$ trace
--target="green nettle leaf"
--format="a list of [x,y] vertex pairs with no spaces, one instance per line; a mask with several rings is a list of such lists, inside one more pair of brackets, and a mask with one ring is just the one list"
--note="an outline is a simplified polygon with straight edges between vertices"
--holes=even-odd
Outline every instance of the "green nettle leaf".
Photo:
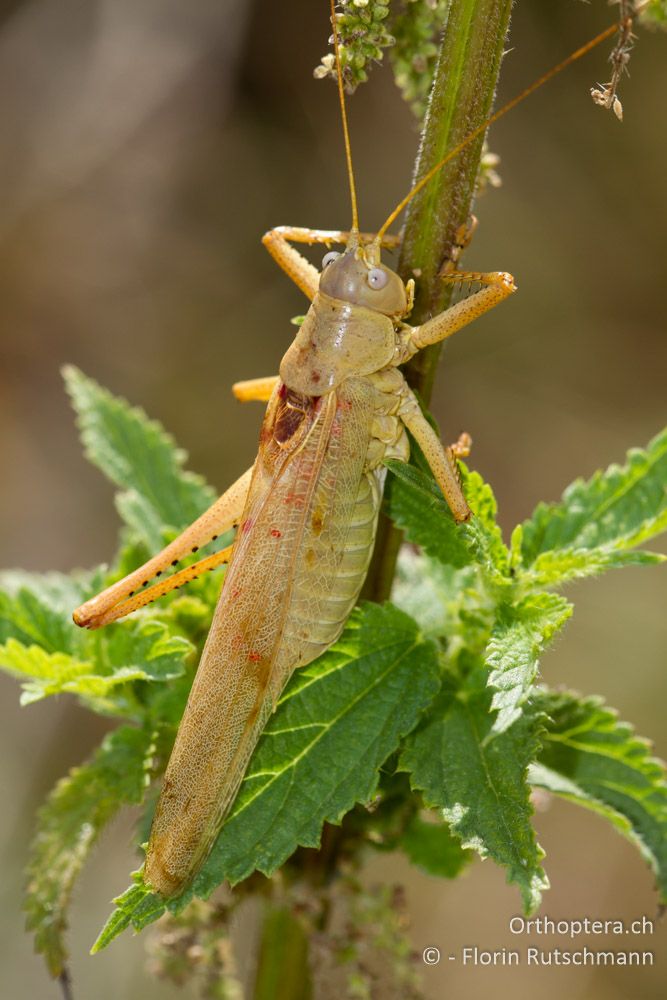
[[597,697],[582,697],[574,693],[540,690],[535,699],[534,710],[547,715],[546,730],[537,762],[530,767],[529,776],[531,783],[587,807],[605,817],[638,848],[655,873],[662,898],[667,900],[667,774],[663,763],[651,756],[649,744],[635,735],[634,731]]
[[441,821],[437,822],[428,822],[416,815],[410,822],[400,838],[399,845],[412,863],[428,874],[453,879],[458,875],[474,856],[472,851],[465,850],[458,839],[452,835],[447,825]]
[[27,928],[35,933],[36,950],[44,954],[50,972],[55,976],[61,975],[67,955],[64,938],[67,927],[66,916],[73,885],[100,832],[122,804],[141,802],[148,779],[152,750],[151,732],[124,726],[107,736],[89,762],[73,770],[57,784],[39,813],[37,834],[31,848],[26,899]]
[[185,637],[172,635],[164,621],[146,617],[142,619],[129,620],[113,631],[99,632],[100,652],[99,661],[102,667],[111,673],[128,668],[142,670],[146,681],[169,681],[183,674],[186,660],[195,651],[193,646]]
[[18,571],[0,572],[0,643],[12,638],[26,645],[37,644],[48,652],[60,652],[78,655],[86,644],[86,635],[72,623],[72,610],[95,593],[103,584],[104,577],[102,571],[89,574],[77,574],[71,577],[56,573],[40,575]]
[[499,712],[492,726],[492,734],[503,733],[521,714],[521,707],[528,697],[537,674],[539,657],[556,633],[572,614],[572,606],[563,596],[547,593],[535,593],[514,605],[503,604],[498,608],[497,617],[485,654],[486,665],[490,670],[488,682],[494,690],[491,709]]
[[408,540],[419,545],[432,557],[444,563],[460,568],[471,562],[471,557],[462,534],[457,528],[447,504],[436,482],[423,471],[414,466],[395,460],[388,460],[386,464],[395,477],[388,485],[385,502],[389,516],[405,533]]
[[444,564],[404,545],[398,555],[396,576],[392,588],[392,599],[397,606],[415,619],[426,634],[447,638],[458,624],[458,600],[465,589],[473,587],[476,582],[476,572],[474,567],[459,569]]
[[539,555],[530,569],[522,574],[523,581],[528,580],[532,586],[560,585],[571,580],[598,575],[608,569],[619,568],[628,565],[650,565],[664,562],[667,558],[662,554],[638,550],[625,551],[606,547],[589,549],[568,548],[552,550]]
[[69,574],[58,572],[37,573],[20,570],[0,570],[0,591],[11,597],[17,597],[21,591],[28,591],[45,607],[57,612],[61,612],[71,616],[72,607],[94,595],[104,583],[106,571],[104,566],[91,571],[77,570]]
[[66,653],[49,653],[37,645],[26,646],[11,637],[0,649],[0,668],[23,680],[21,702],[25,705],[54,694],[69,693],[79,696],[86,704],[100,712],[118,712],[123,715],[133,714],[134,701],[116,690],[135,681],[166,681],[180,676],[184,670],[184,660],[192,651],[192,645],[185,638],[169,635],[166,624],[153,620],[142,620],[116,629],[95,639],[88,639],[90,659],[78,659]]
[[507,880],[519,886],[526,912],[531,913],[539,906],[542,890],[548,887],[548,881],[540,863],[544,853],[536,842],[530,819],[531,813],[526,772],[538,749],[539,719],[522,715],[511,728],[489,740],[493,719],[490,713],[491,693],[486,684],[486,671],[478,668],[456,690],[448,677],[435,707],[421,726],[407,738],[399,765],[409,772],[412,786],[421,791],[426,805],[439,811],[463,846],[477,851],[483,858],[489,857],[507,869]]
[[14,639],[9,639],[0,649],[0,668],[19,678],[23,678],[21,704],[25,705],[49,695],[67,691],[73,691],[81,684],[85,689],[88,683],[94,684],[101,679],[94,676],[92,666],[89,662],[79,661],[65,653],[47,653],[41,647],[34,645],[27,647]]
[[153,551],[163,545],[163,527],[183,528],[195,519],[214,499],[213,492],[200,476],[182,470],[186,455],[156,421],[149,420],[143,411],[112,395],[74,367],[67,367],[64,371],[66,386],[78,415],[81,434],[87,456],[110,480],[124,491],[118,498],[119,511],[131,528]]
[[403,610],[415,619],[424,633],[442,641],[444,655],[448,664],[453,665],[461,653],[469,656],[484,653],[495,618],[495,601],[481,584],[478,567],[472,565],[459,569],[444,564],[404,545],[399,554],[396,577],[392,591],[392,600]]
[[457,525],[439,487],[431,475],[422,468],[395,460],[389,460],[385,463],[395,476],[387,492],[386,504],[389,515],[405,533],[409,541],[419,545],[431,556],[443,563],[459,568],[468,565],[474,560],[487,572],[494,583],[501,582],[508,572],[509,557],[496,521],[496,503],[491,489],[476,472],[470,472],[460,462],[465,494],[475,515],[468,524]]
[[[422,637],[415,622],[393,606],[366,605],[353,614],[340,640],[318,660],[295,674],[259,742],[234,805],[208,861],[189,892],[172,906],[181,909],[193,893],[206,899],[224,879],[235,885],[257,869],[269,876],[300,846],[317,847],[324,822],[338,823],[356,802],[367,802],[377,792],[379,769],[436,695],[439,685],[439,670],[435,645]],[[130,922],[136,927],[135,906],[140,908],[137,920],[149,911],[155,920],[162,909],[140,883],[121,899],[123,915],[113,914],[95,947],[103,947]]]
[[578,479],[567,488],[559,504],[539,504],[532,517],[522,525],[520,553],[530,579],[542,585],[599,572],[609,566],[621,565],[629,561],[658,561],[661,557],[646,553],[627,555],[627,550],[646,542],[667,528],[667,429],[655,437],[645,449],[631,449],[624,466],[612,465],[606,471],[598,472],[588,481]]
[[509,553],[503,541],[501,529],[496,521],[497,505],[492,489],[477,472],[468,470],[463,463],[459,462],[462,473],[465,496],[474,514],[473,520],[463,528],[468,534],[469,544],[477,559],[491,574],[507,575],[509,566]]

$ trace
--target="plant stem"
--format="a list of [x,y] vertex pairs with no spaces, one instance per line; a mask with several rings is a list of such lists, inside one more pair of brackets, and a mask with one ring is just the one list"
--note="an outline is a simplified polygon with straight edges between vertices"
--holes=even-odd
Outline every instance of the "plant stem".
[[[421,177],[490,115],[510,18],[511,0],[451,0],[416,166],[415,181]],[[439,280],[438,274],[451,255],[459,234],[470,218],[483,141],[480,134],[420,192],[408,206],[398,271],[405,280],[413,276],[417,278],[415,305],[410,321],[416,325],[446,308],[453,290]],[[381,515],[374,554],[363,594],[365,598],[382,602],[390,595],[401,538],[401,534],[385,515]],[[442,344],[437,344],[422,350],[405,368],[406,381],[419,393],[425,405],[430,401]]]
[[308,941],[304,930],[298,919],[288,908],[276,907],[269,904],[264,916],[253,1000],[311,1000],[312,995],[310,971],[308,964]]

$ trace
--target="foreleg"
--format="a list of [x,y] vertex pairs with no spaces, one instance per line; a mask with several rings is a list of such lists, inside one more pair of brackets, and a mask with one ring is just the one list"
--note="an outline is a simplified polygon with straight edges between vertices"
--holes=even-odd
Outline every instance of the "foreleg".
[[[328,247],[334,244],[346,245],[351,235],[349,231],[327,230],[317,230],[303,227],[281,226],[268,231],[262,238],[262,242],[277,263],[309,299],[313,299],[319,287],[320,272],[295,247],[291,246],[291,242],[303,243],[308,245],[323,244]],[[400,244],[400,237],[386,233],[380,244],[386,248],[395,248]],[[374,241],[375,234],[354,234],[364,244]]]
[[404,335],[400,364],[406,361],[423,348],[444,340],[501,302],[516,290],[512,276],[505,272],[490,272],[486,273],[453,271],[442,276],[441,280],[454,284],[477,283],[483,287],[419,326],[407,328]]

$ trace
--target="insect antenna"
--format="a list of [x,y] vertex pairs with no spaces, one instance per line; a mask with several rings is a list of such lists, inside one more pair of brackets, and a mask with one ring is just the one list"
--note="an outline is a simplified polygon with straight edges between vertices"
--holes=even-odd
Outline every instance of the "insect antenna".
[[[352,217],[351,235],[356,236],[359,231],[356,189],[352,161],[344,88],[340,52],[340,42],[335,7],[335,0],[330,0],[331,20],[332,25],[338,89],[342,122],[351,201]],[[347,245],[355,245],[352,241]]]
[[451,150],[420,179],[394,209],[378,231],[375,241],[379,242],[388,229],[404,209],[440,170],[481,134],[525,99],[563,70],[610,37],[616,32],[632,25],[629,17],[608,27],[557,64],[494,113]]

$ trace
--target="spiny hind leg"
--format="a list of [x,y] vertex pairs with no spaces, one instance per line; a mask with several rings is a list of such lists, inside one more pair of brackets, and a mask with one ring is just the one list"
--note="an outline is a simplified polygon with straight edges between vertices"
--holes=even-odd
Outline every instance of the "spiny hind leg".
[[[80,627],[97,628],[126,614],[148,602],[140,599],[139,590],[142,597],[149,593],[146,589],[150,581],[175,567],[182,558],[193,553],[239,523],[250,486],[252,468],[245,473],[206,511],[158,554],[150,559],[142,566],[105,590],[75,610],[72,618]],[[166,593],[204,571],[227,560],[223,555],[226,549],[204,560],[180,571],[184,578],[179,582],[179,573],[172,574],[155,586],[159,588],[149,600]],[[119,605],[125,608],[119,615],[114,612]],[[192,573],[198,565],[199,571]],[[210,563],[217,558],[218,562]]]
[[[349,231],[329,230],[319,230],[303,227],[281,226],[268,231],[262,238],[262,242],[277,263],[309,299],[313,299],[318,289],[320,273],[291,243],[322,244],[328,247],[334,244],[346,245],[351,235]],[[382,247],[389,249],[396,248],[400,242],[400,237],[390,234],[385,234],[381,242]],[[363,243],[373,242],[375,234],[363,233],[357,234]]]
[[420,349],[444,340],[501,302],[516,290],[512,276],[505,272],[473,272],[453,271],[441,276],[442,280],[452,284],[478,284],[482,287],[418,327],[409,327],[403,336],[403,349],[398,363],[402,363],[410,358]]
[[234,545],[229,546],[170,575],[156,583],[141,590],[137,593],[130,591],[126,599],[117,598],[104,608],[100,608],[94,616],[86,621],[79,621],[76,616],[83,612],[85,605],[74,613],[76,623],[90,629],[103,627],[126,616],[190,582],[206,572],[229,563]]

